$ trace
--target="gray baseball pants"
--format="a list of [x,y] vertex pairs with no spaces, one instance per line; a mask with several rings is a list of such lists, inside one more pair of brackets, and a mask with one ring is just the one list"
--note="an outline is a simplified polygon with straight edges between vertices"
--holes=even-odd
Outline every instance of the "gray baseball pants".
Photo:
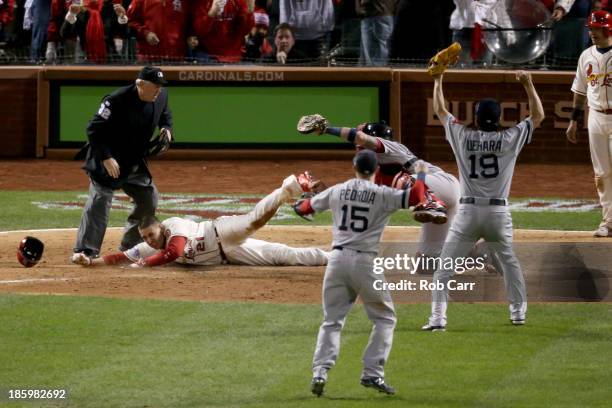
[[[99,255],[107,227],[114,191],[110,188],[102,185],[90,179],[89,196],[83,211],[75,245],[74,252],[84,252],[94,256]],[[134,208],[128,217],[119,249],[124,251],[143,241],[138,230],[138,225],[141,219],[149,215],[154,215],[158,204],[158,192],[149,175],[142,171],[138,171],[128,176],[121,188],[134,201]]]
[[313,359],[313,376],[327,378],[327,372],[336,362],[340,347],[340,335],[347,316],[358,296],[362,299],[367,315],[373,326],[369,340],[363,356],[363,368],[362,377],[384,377],[384,366],[391,350],[394,330],[396,323],[395,311],[391,297],[387,290],[375,290],[373,286],[375,280],[384,280],[384,275],[376,275],[373,271],[373,260],[378,254],[359,252],[344,248],[343,250],[333,249],[328,262],[323,283],[323,306],[324,318],[319,330],[316,347]]
[[[526,286],[520,265],[512,247],[513,239],[513,228],[511,215],[506,206],[461,204],[458,213],[450,230],[440,256],[442,260],[468,256],[477,240],[484,237],[491,249],[497,256],[501,265],[507,295],[511,319],[524,319],[527,309]],[[432,312],[428,323],[433,326],[445,326],[447,318],[448,294],[447,284],[454,272],[450,269],[438,269],[434,274],[432,282],[441,282],[445,289],[432,291]]]

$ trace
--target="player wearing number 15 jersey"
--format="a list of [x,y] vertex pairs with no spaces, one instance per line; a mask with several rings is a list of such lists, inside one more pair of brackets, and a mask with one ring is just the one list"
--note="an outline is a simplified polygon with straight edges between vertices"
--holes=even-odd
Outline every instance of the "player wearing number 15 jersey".
[[[390,352],[396,320],[394,307],[388,290],[377,290],[375,282],[385,277],[374,272],[373,263],[378,254],[380,239],[391,214],[397,210],[417,205],[431,199],[424,182],[426,165],[421,165],[414,184],[398,189],[373,184],[378,165],[376,154],[370,150],[361,150],[354,158],[355,178],[331,187],[309,199],[299,201],[294,207],[297,213],[302,216],[327,210],[332,211],[333,227],[333,250],[330,256],[323,281],[323,302],[324,318],[319,330],[313,361],[313,375],[311,391],[318,396],[322,395],[328,372],[335,364],[340,348],[340,334],[348,313],[359,296],[362,300],[367,314],[373,326],[370,338],[363,357],[362,385],[389,394],[394,394],[396,390],[384,381],[384,366]],[[435,211],[434,206],[422,206],[427,211]]]
[[[446,138],[452,147],[459,168],[461,196],[458,213],[444,243],[441,259],[465,257],[478,239],[484,238],[499,261],[504,279],[509,305],[511,322],[515,325],[525,324],[527,305],[525,284],[520,265],[512,247],[513,235],[512,219],[508,207],[508,197],[516,160],[523,147],[531,141],[533,131],[544,119],[543,108],[529,74],[523,71],[517,71],[516,78],[524,87],[528,96],[531,116],[509,129],[499,130],[500,106],[496,101],[488,99],[479,103],[476,114],[478,129],[471,129],[461,124],[446,110],[442,88],[442,75],[434,77],[434,93],[433,98],[434,110],[445,129]],[[440,282],[432,294],[432,312],[429,321],[422,329],[431,331],[445,330],[448,295],[447,283],[453,274],[453,270],[441,268],[434,273],[433,282]]]

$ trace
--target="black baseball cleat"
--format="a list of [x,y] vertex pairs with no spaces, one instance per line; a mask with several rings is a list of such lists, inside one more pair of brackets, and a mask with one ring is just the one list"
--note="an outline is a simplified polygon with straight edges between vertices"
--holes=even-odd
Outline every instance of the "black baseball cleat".
[[324,391],[324,389],[326,382],[324,378],[320,377],[314,377],[311,382],[311,392],[317,396],[317,397],[321,397]]
[[380,392],[385,393],[389,395],[395,395],[395,388],[385,383],[383,377],[365,377],[367,378],[362,378],[360,382],[362,386],[369,388],[374,388]]
[[446,326],[436,325],[430,325],[429,323],[423,326],[422,326],[421,330],[424,331],[439,332],[437,331],[444,332],[446,331]]
[[510,319],[512,325],[517,326],[525,325],[526,322],[525,319]]
[[438,199],[429,189],[425,194],[425,200],[418,204],[414,207],[413,216],[414,220],[421,223],[427,223],[442,224],[446,223],[448,219],[446,214],[447,210],[445,203]]

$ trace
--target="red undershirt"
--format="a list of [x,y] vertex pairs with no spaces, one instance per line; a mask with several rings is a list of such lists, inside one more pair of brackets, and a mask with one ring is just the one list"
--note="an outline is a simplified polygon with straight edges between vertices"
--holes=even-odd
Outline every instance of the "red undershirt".
[[[187,238],[183,236],[173,236],[166,245],[165,249],[158,252],[144,259],[144,264],[150,267],[162,265],[172,262],[183,255],[185,245],[187,241]],[[119,253],[111,254],[103,257],[104,263],[108,265],[112,265],[130,260],[123,251]]]

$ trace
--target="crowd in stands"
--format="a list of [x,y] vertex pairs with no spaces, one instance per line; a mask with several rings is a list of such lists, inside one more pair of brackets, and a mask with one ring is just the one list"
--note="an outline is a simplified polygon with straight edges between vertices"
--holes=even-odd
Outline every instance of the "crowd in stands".
[[[0,0],[0,63],[96,64],[161,63],[178,64],[243,63],[383,66],[393,64],[425,63],[436,51],[455,41],[461,42],[464,50],[459,63],[463,66],[491,65],[495,59],[482,40],[482,18],[487,9],[500,0],[165,0]],[[539,0],[550,10],[554,22],[552,44],[547,55],[550,61],[566,61],[569,69],[575,68],[575,62],[589,40],[584,24],[591,10],[608,7],[607,0]]]

